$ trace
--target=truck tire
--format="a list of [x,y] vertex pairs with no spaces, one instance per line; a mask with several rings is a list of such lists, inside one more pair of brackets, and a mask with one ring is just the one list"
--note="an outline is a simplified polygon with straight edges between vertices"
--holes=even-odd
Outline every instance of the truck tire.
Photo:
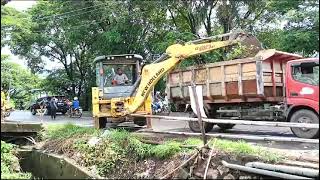
[[[304,109],[303,110],[299,110],[293,113],[293,114],[290,119],[290,122],[297,123],[310,123],[319,124],[319,117],[313,111]],[[319,136],[319,129],[298,128],[296,128],[292,127],[291,130],[295,136],[302,138],[309,138],[307,139],[318,138]]]
[[[199,122],[197,121],[188,121],[188,124],[191,131],[199,133],[201,132],[201,127],[200,129]],[[203,122],[203,126],[206,133],[211,131],[212,130],[214,125],[213,123]],[[190,114],[190,117],[194,118],[198,118],[197,117],[193,112],[191,116]]]
[[[199,124],[199,122],[195,121],[189,121],[188,123],[189,125],[189,129],[190,127],[191,131],[195,132],[200,133],[201,131]],[[204,129],[206,133],[211,131],[214,125],[215,124],[211,123],[203,122],[204,128]]]
[[223,130],[231,129],[236,125],[234,124],[217,124],[218,127]]

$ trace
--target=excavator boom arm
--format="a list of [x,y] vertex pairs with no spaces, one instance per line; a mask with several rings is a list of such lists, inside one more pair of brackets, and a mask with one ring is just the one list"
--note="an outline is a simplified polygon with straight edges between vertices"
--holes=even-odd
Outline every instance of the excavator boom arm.
[[175,44],[168,47],[166,51],[168,58],[160,62],[155,63],[151,64],[145,65],[142,71],[141,77],[141,81],[136,92],[133,103],[128,107],[127,114],[133,113],[141,106],[148,96],[152,89],[156,84],[164,75],[175,67],[183,60],[189,57],[201,54],[217,49],[228,46],[233,45],[240,41],[235,39],[236,40],[231,40],[211,42],[206,41],[205,43],[193,43],[191,42],[184,45],[179,44]]

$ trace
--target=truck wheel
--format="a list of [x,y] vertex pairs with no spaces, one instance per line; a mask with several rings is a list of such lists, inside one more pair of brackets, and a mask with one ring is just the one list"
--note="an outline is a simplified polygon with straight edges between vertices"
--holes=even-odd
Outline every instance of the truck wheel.
[[[199,122],[197,121],[188,121],[189,127],[191,130],[191,131],[195,132],[199,132],[197,133],[201,132],[201,127],[200,129]],[[210,132],[212,129],[214,125],[213,123],[203,122],[203,125],[205,132]],[[190,117],[195,118],[197,118],[197,115],[193,113],[192,112],[192,116],[191,114]]]
[[[200,125],[199,127],[199,122],[195,121],[189,121],[188,123],[189,125],[189,129],[190,127],[191,131],[195,132],[199,132],[197,133],[201,132]],[[214,125],[215,124],[211,123],[203,122],[203,126],[206,133],[211,131]]]
[[146,118],[140,117],[136,118],[135,117],[133,121],[135,122],[133,123],[139,126],[145,126],[146,124]]
[[[297,123],[308,123],[319,124],[319,118],[315,113],[310,110],[305,110],[299,110],[295,112],[294,113],[291,118],[290,121],[290,122]],[[318,138],[319,136],[319,129],[298,128],[297,128],[293,128],[292,126],[291,130],[295,136],[302,138],[309,138],[307,139]]]
[[231,129],[236,125],[234,124],[217,124],[218,127],[223,130]]

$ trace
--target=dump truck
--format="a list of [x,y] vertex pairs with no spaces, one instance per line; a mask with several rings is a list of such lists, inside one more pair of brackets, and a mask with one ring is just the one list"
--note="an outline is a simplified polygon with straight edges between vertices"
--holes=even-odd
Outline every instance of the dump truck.
[[[198,86],[202,86],[202,98],[204,105],[205,114],[210,118],[241,120],[257,120],[284,121],[298,123],[314,123],[319,124],[319,58],[304,58],[299,55],[280,51],[273,49],[261,50],[253,57],[238,59],[188,67],[184,69],[178,68],[170,72],[167,78],[167,84],[166,91],[169,101],[176,107],[177,111],[185,111],[190,103],[190,97],[188,87],[194,83]],[[295,128],[291,128],[292,132],[298,137],[305,138],[315,138],[319,137],[319,129]],[[201,130],[198,122],[189,121],[189,126],[192,131],[197,132]],[[216,124],[222,129],[231,129],[235,124]],[[207,132],[213,128],[214,124],[206,122],[203,126]],[[195,116],[189,108],[191,116]]]

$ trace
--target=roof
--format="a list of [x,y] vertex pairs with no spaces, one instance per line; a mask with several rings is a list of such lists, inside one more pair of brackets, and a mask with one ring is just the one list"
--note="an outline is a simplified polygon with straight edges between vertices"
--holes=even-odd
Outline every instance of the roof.
[[260,50],[255,56],[255,57],[259,57],[260,55],[261,60],[267,60],[272,57],[272,59],[283,60],[287,61],[296,59],[300,59],[304,58],[300,55],[292,53],[285,52],[283,51],[279,51],[275,49],[267,49],[265,50]]
[[136,54],[122,54],[118,55],[109,55],[99,56],[94,59],[94,63],[95,63],[105,60],[111,60],[118,57],[124,57],[130,59],[134,58],[140,61],[144,60],[142,59],[144,58],[140,55]]

